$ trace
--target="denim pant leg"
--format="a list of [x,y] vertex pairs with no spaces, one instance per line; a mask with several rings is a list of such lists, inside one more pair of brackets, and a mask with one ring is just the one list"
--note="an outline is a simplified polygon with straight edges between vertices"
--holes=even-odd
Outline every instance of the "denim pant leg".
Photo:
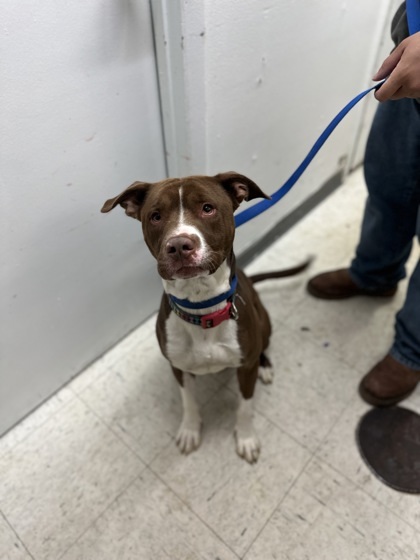
[[[410,279],[405,302],[403,307],[398,313],[396,317],[394,342],[390,352],[393,357],[398,361],[416,370],[420,370],[420,260],[419,260]],[[420,230],[419,232],[419,242],[420,240]],[[420,218],[419,220],[419,229],[420,227]]]
[[410,98],[397,101],[389,101],[379,105],[372,126],[366,148],[364,167],[368,195],[359,244],[356,250],[356,258],[351,262],[350,273],[356,284],[366,289],[385,289],[395,286],[405,275],[405,263],[411,251],[413,237],[415,236],[417,215],[420,202],[420,105]]
[[[350,272],[355,282],[366,289],[388,288],[395,285],[405,274],[405,264],[411,250],[413,239],[417,233],[420,241],[420,105],[411,99],[404,99],[396,102],[390,101],[379,106],[373,123],[366,150],[365,165],[365,176],[369,195],[366,206],[359,245],[356,251],[356,256],[351,265]],[[396,317],[394,343],[390,352],[399,362],[420,371],[420,262],[418,262],[410,280],[404,305]]]

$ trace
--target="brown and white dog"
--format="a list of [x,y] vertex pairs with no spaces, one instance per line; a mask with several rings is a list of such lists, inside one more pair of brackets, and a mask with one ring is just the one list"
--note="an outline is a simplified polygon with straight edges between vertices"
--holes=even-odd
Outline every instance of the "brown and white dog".
[[210,177],[200,176],[164,180],[157,183],[136,182],[114,198],[106,201],[101,211],[108,212],[120,203],[127,215],[141,221],[145,242],[157,262],[157,268],[163,282],[164,291],[157,319],[156,331],[162,353],[169,361],[180,387],[183,406],[183,417],[176,441],[181,452],[188,453],[197,448],[200,442],[201,419],[194,392],[195,376],[219,372],[228,368],[236,368],[241,396],[235,429],[237,453],[251,463],[259,459],[260,445],[252,423],[252,399],[258,374],[266,384],[272,381],[272,369],[265,352],[269,344],[271,329],[269,316],[253,286],[253,281],[293,275],[304,269],[308,263],[289,270],[248,278],[236,267],[233,246],[235,229],[233,213],[242,201],[259,197],[268,198],[253,181],[240,174],[229,172]]

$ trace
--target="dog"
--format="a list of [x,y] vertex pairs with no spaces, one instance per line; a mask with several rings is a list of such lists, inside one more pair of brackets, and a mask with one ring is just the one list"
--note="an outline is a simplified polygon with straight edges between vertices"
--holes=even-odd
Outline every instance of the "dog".
[[236,266],[233,245],[235,232],[234,213],[242,202],[258,198],[269,198],[252,180],[235,172],[228,172],[210,176],[193,176],[182,178],[170,178],[157,183],[135,182],[116,197],[106,201],[101,211],[107,213],[118,205],[123,207],[127,215],[141,222],[145,242],[156,261],[158,271],[163,283],[164,292],[157,318],[156,331],[161,351],[170,363],[181,392],[184,415],[175,441],[181,452],[188,454],[200,445],[201,418],[194,391],[195,376],[219,372],[228,368],[236,368],[240,392],[235,431],[237,454],[250,463],[257,462],[260,452],[260,443],[253,427],[252,402],[257,376],[265,383],[271,383],[273,376],[272,366],[266,354],[271,333],[270,318],[253,285],[256,281],[294,275],[305,269],[309,262],[288,270],[248,277]]

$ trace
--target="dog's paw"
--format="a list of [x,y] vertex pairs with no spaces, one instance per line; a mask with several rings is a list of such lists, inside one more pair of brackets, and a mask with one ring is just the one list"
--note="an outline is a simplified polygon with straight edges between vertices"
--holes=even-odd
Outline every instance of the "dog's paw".
[[258,376],[264,384],[271,384],[273,381],[274,375],[274,371],[271,365],[266,367],[260,366],[258,370]]
[[182,423],[178,431],[176,438],[176,443],[181,453],[186,454],[190,453],[199,447],[201,439],[200,430],[201,426],[195,427],[185,425]]
[[250,464],[256,463],[259,457],[261,448],[259,440],[255,434],[250,435],[247,437],[240,437],[236,432],[236,450],[239,456],[246,460]]

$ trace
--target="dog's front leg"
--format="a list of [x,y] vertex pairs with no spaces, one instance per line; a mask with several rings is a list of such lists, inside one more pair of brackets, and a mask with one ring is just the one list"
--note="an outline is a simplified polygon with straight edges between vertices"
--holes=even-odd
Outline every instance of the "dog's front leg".
[[197,449],[200,443],[201,422],[202,422],[195,396],[195,377],[189,373],[183,372],[173,369],[176,377],[180,385],[181,395],[183,407],[183,418],[176,437],[176,442],[179,448],[182,453],[188,454]]
[[253,427],[253,406],[252,402],[255,384],[258,376],[258,363],[251,368],[245,367],[238,368],[238,378],[240,393],[240,401],[237,416],[237,420],[235,429],[236,443],[236,450],[239,455],[250,463],[257,462],[260,452],[260,443]]

